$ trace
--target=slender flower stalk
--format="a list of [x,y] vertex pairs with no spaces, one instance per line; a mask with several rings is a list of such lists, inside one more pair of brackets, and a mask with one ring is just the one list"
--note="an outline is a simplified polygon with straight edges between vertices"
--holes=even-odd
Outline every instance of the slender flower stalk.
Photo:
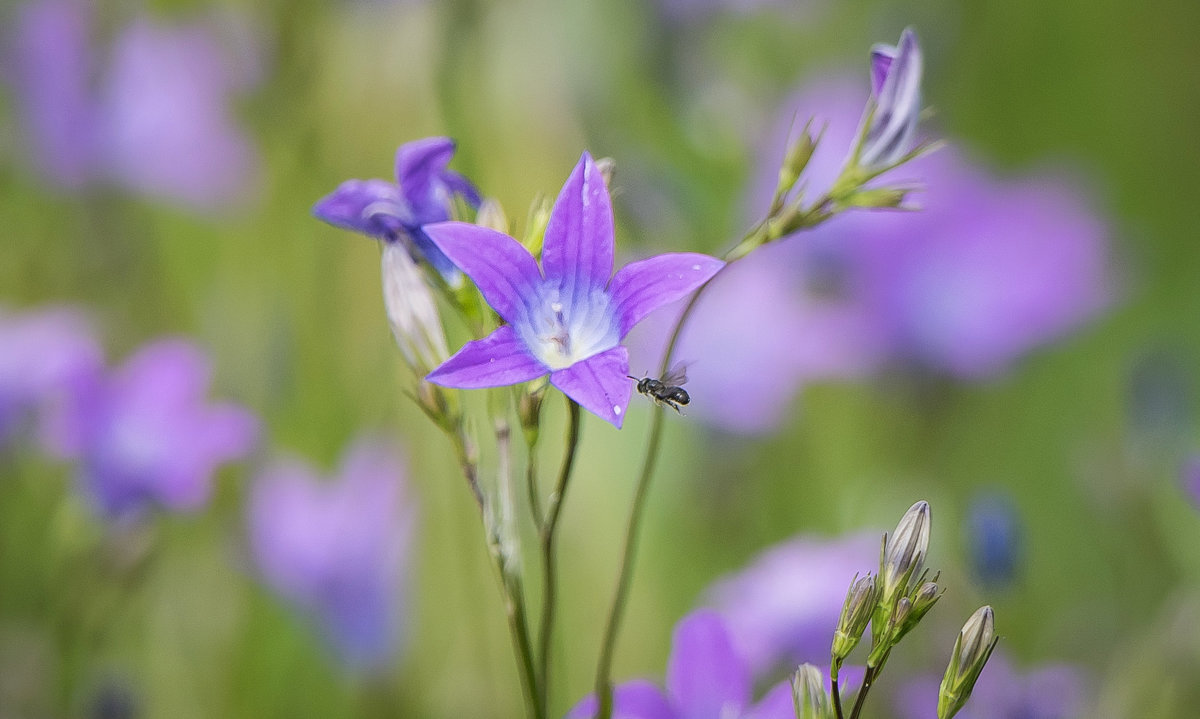
[[544,711],[548,709],[550,678],[549,670],[557,596],[557,566],[555,548],[556,531],[563,503],[573,469],[580,436],[580,404],[568,398],[569,417],[564,455],[557,483],[553,493],[549,497],[546,515],[539,532],[542,552],[544,589],[540,629],[539,680],[541,693],[540,700]]

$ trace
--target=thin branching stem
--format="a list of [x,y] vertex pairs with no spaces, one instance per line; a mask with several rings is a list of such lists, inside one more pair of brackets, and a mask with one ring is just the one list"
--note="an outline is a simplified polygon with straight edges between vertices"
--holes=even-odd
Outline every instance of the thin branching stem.
[[544,587],[540,629],[539,678],[541,693],[539,698],[543,712],[548,710],[550,678],[550,661],[557,596],[557,566],[555,550],[556,533],[563,502],[574,466],[580,435],[581,413],[579,404],[568,398],[569,417],[564,454],[556,486],[548,501],[547,513],[540,529]]

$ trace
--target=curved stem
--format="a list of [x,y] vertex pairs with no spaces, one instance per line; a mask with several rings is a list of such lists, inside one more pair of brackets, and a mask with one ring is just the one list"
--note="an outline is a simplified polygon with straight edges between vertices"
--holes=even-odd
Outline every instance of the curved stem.
[[535,526],[540,536],[544,523],[538,490],[538,483],[536,465],[536,445],[530,445],[527,467],[526,480],[528,499]]
[[[611,679],[612,660],[632,577],[641,522],[651,479],[656,465],[662,436],[663,414],[662,410],[653,412],[651,429],[641,472],[637,483],[624,538],[624,542],[617,583],[604,632],[600,657],[598,663],[594,691],[598,699],[598,719],[611,719],[613,708],[613,689]],[[685,324],[704,290],[711,283],[711,279],[700,287],[685,307],[668,342],[663,358],[659,376],[665,374],[672,354]]]
[[856,719],[859,717],[867,695],[878,672],[878,668],[874,667],[868,667],[866,671],[862,685],[858,693],[857,697],[850,715],[850,719]]
[[541,525],[540,538],[542,551],[544,588],[540,628],[539,681],[541,692],[539,696],[540,705],[543,712],[548,710],[550,656],[556,607],[557,571],[555,544],[556,531],[563,502],[573,468],[580,436],[580,405],[568,397],[569,419],[564,454],[556,487],[548,500],[547,515]]

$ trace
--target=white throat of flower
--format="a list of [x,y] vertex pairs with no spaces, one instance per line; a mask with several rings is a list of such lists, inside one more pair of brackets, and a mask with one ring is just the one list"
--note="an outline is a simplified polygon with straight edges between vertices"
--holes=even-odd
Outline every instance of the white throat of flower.
[[546,284],[541,287],[538,296],[529,309],[528,320],[520,330],[522,338],[533,355],[552,370],[564,369],[618,345],[620,338],[614,309],[608,293],[603,288],[593,288],[581,292],[575,300],[563,296],[557,284]]

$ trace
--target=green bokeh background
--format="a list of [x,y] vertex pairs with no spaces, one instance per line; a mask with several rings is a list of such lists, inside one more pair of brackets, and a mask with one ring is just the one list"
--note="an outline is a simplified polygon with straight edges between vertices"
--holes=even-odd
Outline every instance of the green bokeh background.
[[[894,661],[871,715],[888,716],[886,696],[903,674],[941,670],[959,624],[979,603],[993,604],[1004,646],[1019,666],[1066,660],[1087,670],[1092,717],[1191,717],[1200,699],[1200,516],[1177,485],[1179,461],[1200,446],[1200,426],[1140,436],[1130,422],[1130,372],[1148,357],[1166,355],[1186,372],[1179,402],[1191,408],[1200,343],[1196,187],[1200,187],[1198,3],[1168,1],[803,3],[679,24],[634,0],[392,3],[272,2],[224,4],[252,18],[267,59],[265,81],[237,108],[263,159],[258,193],[242,211],[207,217],[112,190],[74,197],[46,187],[24,162],[12,96],[4,96],[0,116],[8,141],[0,145],[0,301],[15,307],[75,301],[94,313],[113,361],[160,334],[192,335],[213,353],[217,395],[242,401],[262,416],[269,436],[265,454],[296,452],[328,469],[348,442],[365,431],[386,431],[405,446],[421,517],[406,653],[380,677],[350,677],[331,659],[306,623],[257,583],[245,556],[242,503],[255,463],[223,471],[212,507],[197,516],[165,516],[115,539],[74,496],[69,470],[20,450],[4,454],[0,480],[0,716],[84,716],[97,687],[114,678],[132,691],[145,717],[507,717],[522,711],[515,666],[476,514],[446,442],[401,393],[410,379],[392,342],[380,302],[377,246],[312,219],[310,205],[346,177],[387,177],[398,143],[443,133],[460,141],[455,165],[520,219],[535,193],[554,194],[582,149],[614,157],[631,186],[654,184],[669,203],[651,218],[632,216],[617,196],[618,244],[638,249],[718,251],[740,234],[758,135],[801,80],[835,68],[866,74],[866,48],[916,25],[927,53],[926,98],[937,109],[936,126],[1002,173],[1067,167],[1080,178],[1111,226],[1119,299],[1111,311],[992,382],[915,388],[895,379],[808,387],[777,434],[762,439],[718,436],[669,416],[665,461],[653,490],[616,676],[662,676],[672,626],[712,580],[793,534],[888,530],[914,499],[929,498],[934,508],[933,563],[943,568],[948,595]],[[641,407],[619,432],[591,418],[562,525],[563,593],[555,715],[588,691],[649,410]],[[1016,587],[986,594],[971,582],[963,550],[965,506],[983,488],[1008,490],[1022,513],[1026,565]],[[168,20],[205,16],[208,4],[159,0],[150,10]],[[544,456],[555,462],[563,409],[552,400]],[[128,18],[130,4],[99,3],[106,19]]]

